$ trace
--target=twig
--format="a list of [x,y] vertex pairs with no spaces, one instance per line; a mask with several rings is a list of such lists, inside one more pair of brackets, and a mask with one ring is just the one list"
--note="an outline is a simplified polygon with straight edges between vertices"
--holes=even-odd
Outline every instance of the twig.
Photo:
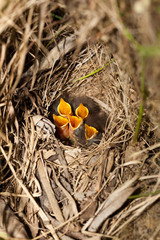
[[8,157],[3,149],[1,145],[0,147],[1,151],[3,154],[4,158],[5,158],[12,173],[17,182],[22,188],[23,190],[26,194],[30,200],[33,204],[35,208],[35,209],[40,217],[42,220],[43,218],[43,222],[45,226],[50,232],[55,240],[59,240],[59,238],[56,233],[54,228],[53,227],[49,222],[50,222],[48,218],[44,212],[39,206],[31,194],[28,190],[27,188],[19,178],[18,178],[16,173],[11,163],[10,164],[10,159],[12,151],[12,144],[10,144],[10,148],[9,150]]

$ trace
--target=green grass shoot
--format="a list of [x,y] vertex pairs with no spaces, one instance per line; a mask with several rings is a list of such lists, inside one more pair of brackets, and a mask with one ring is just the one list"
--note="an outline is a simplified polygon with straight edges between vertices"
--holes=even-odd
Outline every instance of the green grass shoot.
[[124,33],[126,37],[136,48],[140,55],[142,62],[141,82],[141,101],[139,111],[135,133],[133,137],[133,141],[134,143],[137,142],[139,133],[142,120],[144,109],[144,102],[146,98],[145,89],[145,62],[147,57],[151,57],[158,56],[160,55],[160,43],[156,46],[151,46],[153,45],[146,46],[138,43],[133,36],[125,26],[124,29]]
[[137,199],[138,198],[151,196],[156,195],[160,193],[160,190],[156,190],[158,191],[146,193],[134,195],[132,195],[127,199]]
[[77,81],[79,81],[87,78],[99,72],[104,69],[104,68],[110,64],[114,61],[116,60],[114,59],[112,59],[112,60],[103,66],[95,70],[87,75],[84,76],[74,80],[71,82],[73,83]]
[[138,118],[136,127],[135,132],[133,139],[134,144],[136,142],[137,142],[139,132],[140,128],[140,127],[142,120],[144,109],[144,102],[146,98],[145,89],[145,79],[144,74],[145,76],[144,72],[145,74],[145,57],[143,57],[142,60],[142,65],[141,80],[141,95],[142,97],[139,110]]

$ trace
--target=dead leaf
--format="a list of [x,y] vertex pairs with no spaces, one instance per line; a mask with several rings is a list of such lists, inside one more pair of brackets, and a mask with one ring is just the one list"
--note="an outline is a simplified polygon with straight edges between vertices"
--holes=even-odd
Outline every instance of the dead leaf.
[[43,58],[41,63],[40,66],[40,70],[48,69],[49,68],[53,67],[58,59],[63,56],[68,52],[75,48],[76,46],[76,36],[72,35],[73,36],[67,37],[64,39],[59,43],[58,44],[58,48],[56,45],[48,54],[48,55]]
[[46,150],[45,148],[43,151],[43,159],[46,160],[53,161],[57,163],[58,164],[59,164],[58,155],[54,150],[55,149]]
[[54,214],[56,218],[59,222],[64,222],[64,220],[61,210],[59,206],[56,198],[51,186],[50,181],[48,176],[47,171],[43,162],[43,161],[42,157],[41,157],[38,162],[38,171],[42,186],[45,191],[51,207]]
[[74,165],[73,165],[75,161],[80,154],[81,153],[81,149],[77,147],[78,148],[70,148],[72,149],[68,148],[69,149],[65,150],[64,155],[65,153],[65,158],[68,164],[72,164],[72,168]]
[[149,158],[148,157],[148,153],[144,152],[143,152],[137,156],[136,155],[132,155],[137,152],[138,152],[142,149],[145,148],[143,144],[142,143],[138,145],[130,145],[126,148],[125,155],[125,162],[134,161],[138,160],[140,159],[142,163],[145,159]]
[[20,220],[15,214],[12,210],[6,203],[4,200],[0,199],[0,229],[1,229],[6,232],[9,236],[14,237],[17,239],[19,238],[28,239],[29,237],[22,222]]
[[[137,180],[138,176],[135,176],[135,177],[130,180],[129,180],[118,189],[116,190],[112,193],[110,195],[100,206],[95,214],[95,215],[92,220],[90,218],[90,224],[88,230],[88,231],[92,232],[96,232],[101,225],[107,218],[121,207],[132,193],[135,191],[136,187],[132,187],[132,186],[135,182]],[[86,224],[88,224],[87,222]]]
[[69,220],[68,219],[74,216],[73,209],[73,208],[72,204],[67,204],[69,205],[64,205],[63,208],[63,213],[65,220]]
[[110,173],[113,166],[114,162],[115,153],[114,150],[110,150],[112,151],[109,151],[109,155],[107,160],[107,164],[105,174],[106,177],[108,177],[109,173]]
[[36,126],[36,129],[39,136],[43,138],[46,138],[52,134],[56,133],[55,132],[55,125],[48,119],[40,115],[36,115],[32,117],[34,125]]
[[[92,217],[93,217],[97,207],[97,202],[95,201],[93,201],[91,205],[89,205],[89,206],[83,214],[81,215],[82,219],[87,220]],[[90,202],[91,200],[90,199],[88,200],[83,203],[82,203],[81,207],[82,211]]]

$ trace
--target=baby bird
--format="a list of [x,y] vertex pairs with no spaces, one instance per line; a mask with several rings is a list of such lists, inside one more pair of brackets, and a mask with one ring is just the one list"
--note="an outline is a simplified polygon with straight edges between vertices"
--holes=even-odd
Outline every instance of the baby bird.
[[100,108],[99,104],[95,102],[92,98],[85,96],[82,96],[78,97],[70,97],[69,96],[68,101],[71,105],[72,109],[76,110],[81,103],[89,110],[89,113],[86,119],[85,118],[85,123],[88,125],[93,127],[97,129],[99,133],[100,131],[102,134],[105,130],[105,127],[107,118],[107,114]]
[[105,129],[106,119],[107,121],[107,115],[99,106],[94,100],[86,96],[76,97],[65,96],[56,100],[49,108],[49,119],[54,122],[57,128],[56,135],[61,141],[68,143],[68,140],[71,144],[78,145],[85,145],[85,144],[89,145],[93,143],[99,143],[101,139],[103,133]]

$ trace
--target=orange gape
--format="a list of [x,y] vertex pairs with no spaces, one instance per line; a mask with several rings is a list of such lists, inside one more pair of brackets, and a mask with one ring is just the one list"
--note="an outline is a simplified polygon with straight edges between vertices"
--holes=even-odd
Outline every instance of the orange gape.
[[58,137],[61,139],[65,139],[69,138],[69,127],[68,129],[69,120],[67,118],[60,116],[56,116],[54,113],[53,115],[54,123],[58,130]]
[[[74,136],[74,131],[80,127],[88,116],[89,115],[89,111],[87,107],[86,107],[81,103],[75,112],[77,116],[73,116],[72,109],[69,103],[66,102],[61,98],[58,106],[57,109],[60,116],[53,114],[54,123],[57,128],[58,137],[62,140],[64,140],[70,138],[73,140]],[[86,123],[85,125],[85,136],[86,140],[89,140],[93,138],[98,134],[98,130],[96,128],[89,126]]]
[[86,124],[85,125],[85,134],[86,140],[89,140],[94,138],[98,133],[97,129],[93,127],[89,126]]
[[62,116],[65,116],[72,115],[72,110],[70,104],[66,102],[61,98],[60,100],[60,104],[58,105],[58,109],[57,109],[59,114]]
[[77,109],[76,108],[76,112],[75,112],[77,116],[82,118],[83,119],[87,118],[87,117],[89,113],[88,107],[87,109],[82,103],[81,103]]

